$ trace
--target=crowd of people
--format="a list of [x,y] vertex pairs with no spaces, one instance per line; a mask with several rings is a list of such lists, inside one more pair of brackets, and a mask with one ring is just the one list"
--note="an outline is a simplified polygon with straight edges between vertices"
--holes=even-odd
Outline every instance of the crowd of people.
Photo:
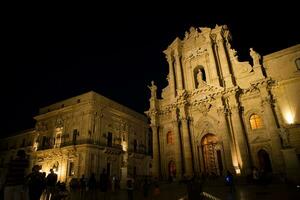
[[[98,182],[94,173],[93,173],[87,178],[83,174],[80,179],[74,179],[69,182],[70,192],[67,189],[66,183],[58,181],[58,176],[52,168],[47,176],[45,172],[41,172],[41,166],[37,165],[33,166],[30,173],[26,172],[29,166],[29,161],[24,150],[19,150],[15,159],[12,159],[7,168],[5,179],[0,181],[0,187],[2,195],[0,199],[9,200],[13,200],[17,199],[24,200],[63,200],[70,199],[70,194],[72,193],[79,194],[79,199],[98,199],[99,192],[103,194],[101,196],[104,200],[108,198],[108,192],[115,192],[120,190],[120,180],[117,175],[109,176],[105,169],[102,170]],[[126,183],[126,187],[128,196],[128,200],[134,200],[134,190],[141,190],[145,200],[150,196],[155,197],[160,195],[159,183],[157,179],[152,180],[145,177],[142,180],[128,179]],[[190,199],[198,199],[202,189],[202,186],[206,178],[210,178],[215,176],[202,175],[201,177],[195,177],[189,178],[184,176],[180,183],[184,183],[187,185],[187,189]],[[268,173],[253,166],[251,175],[248,176],[253,184],[267,183],[269,179]],[[235,189],[234,187],[235,183],[233,174],[228,170],[225,178],[225,182],[229,187],[231,192],[234,193]],[[169,182],[173,182],[174,178],[169,178]]]
[[69,198],[69,193],[66,187],[66,184],[59,181],[58,182],[57,175],[52,168],[49,173],[46,177],[46,172],[41,172],[41,165],[34,165],[32,168],[30,173],[26,174],[27,170],[29,167],[29,161],[26,154],[24,150],[19,150],[15,159],[12,159],[6,169],[7,169],[6,173],[2,176],[1,193],[2,194],[0,199],[9,200],[63,200]]

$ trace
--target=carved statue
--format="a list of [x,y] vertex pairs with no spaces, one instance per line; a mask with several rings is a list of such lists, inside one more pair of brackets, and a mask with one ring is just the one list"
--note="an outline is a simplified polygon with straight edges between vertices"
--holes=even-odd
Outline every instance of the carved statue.
[[289,141],[289,135],[286,129],[282,127],[281,127],[279,131],[279,133],[282,143],[283,148],[286,148],[290,146]]
[[201,70],[202,69],[198,69],[197,78],[196,76],[198,84],[198,89],[199,87],[203,82],[203,74]]
[[259,65],[260,65],[260,61],[261,57],[260,54],[253,50],[253,48],[250,48],[250,56],[252,57],[253,63],[254,66]]
[[56,160],[53,164],[52,168],[56,170],[54,171],[57,171],[59,167],[59,162],[57,161]]
[[148,87],[151,91],[151,96],[152,98],[156,98],[156,93],[157,87],[154,83],[154,81],[151,81],[151,86],[148,86]]

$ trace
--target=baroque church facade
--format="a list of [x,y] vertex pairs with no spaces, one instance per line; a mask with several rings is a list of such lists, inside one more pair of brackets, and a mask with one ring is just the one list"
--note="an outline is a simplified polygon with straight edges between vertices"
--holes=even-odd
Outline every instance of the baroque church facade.
[[255,167],[268,172],[286,174],[288,178],[298,181],[300,180],[300,103],[298,95],[300,94],[300,44],[270,54],[262,56],[250,47],[251,62],[239,60],[235,49],[231,47],[231,34],[226,25],[218,26],[214,28],[191,28],[185,35],[184,39],[176,38],[164,52],[168,63],[169,71],[167,76],[168,84],[161,92],[161,98],[157,96],[157,87],[154,83],[150,86],[151,94],[149,110],[145,112],[151,121],[153,148],[152,170],[154,176],[163,178],[174,177],[178,179],[189,176],[205,174],[216,175],[224,175],[228,169],[238,175],[246,175],[251,173],[251,168]]
[[35,128],[1,140],[0,170],[4,170],[6,165],[16,154],[19,149],[24,149],[29,156],[31,167],[36,164],[41,165],[43,171],[48,173],[51,168],[58,174],[58,180],[68,183],[72,178],[79,178],[83,175],[88,178],[93,172],[98,181],[104,168],[110,177],[116,176],[124,186],[127,178],[135,178],[149,176],[150,172],[150,162],[151,160],[149,144],[149,128],[147,117],[92,91],[54,104],[40,109],[39,114],[35,117],[36,123]]

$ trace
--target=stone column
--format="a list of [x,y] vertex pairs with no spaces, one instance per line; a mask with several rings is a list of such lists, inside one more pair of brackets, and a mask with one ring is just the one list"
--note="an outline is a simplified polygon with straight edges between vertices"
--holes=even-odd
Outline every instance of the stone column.
[[[268,94],[267,96],[263,95],[261,95],[265,97],[263,97],[262,103],[264,118],[263,117],[265,125],[267,125],[267,129],[271,140],[272,150],[273,151],[268,153],[272,154],[272,161],[273,166],[272,167],[274,172],[276,172],[280,171],[284,169],[282,153],[280,152],[281,146],[281,142],[280,137],[278,133],[278,125],[277,125],[272,106],[272,101],[270,96]],[[264,89],[262,87],[260,92],[264,93]]]
[[260,92],[262,97],[262,105],[264,116],[263,121],[264,119],[264,124],[267,126],[270,139],[271,139],[272,151],[272,161],[272,167],[274,172],[276,172],[280,171],[284,169],[284,166],[282,162],[282,153],[280,152],[281,146],[281,142],[278,129],[279,128],[279,124],[277,124],[277,120],[275,115],[275,111],[273,109],[273,100],[266,85],[260,88]]
[[174,71],[173,60],[171,56],[169,55],[168,54],[167,59],[169,67],[169,85],[171,92],[172,96],[174,97],[176,96],[176,92],[175,77]]
[[222,35],[220,34],[222,33],[218,33],[217,39],[218,53],[221,66],[221,68],[223,79],[225,82],[225,86],[228,88],[233,87],[233,81],[232,76],[230,72],[230,68],[228,60],[228,58],[226,50],[224,43],[224,40]]
[[211,78],[212,76],[211,82],[213,85],[220,86],[219,77],[217,71],[217,66],[215,58],[215,54],[214,54],[212,46],[213,44],[210,38],[210,42],[207,43],[207,48],[209,59],[210,64],[209,69],[211,73]]
[[158,127],[155,125],[151,125],[152,132],[153,148],[153,156],[152,161],[153,159],[152,166],[152,176],[155,177],[160,178],[160,165],[159,148],[158,131]]
[[[243,174],[245,175],[251,172],[251,168],[249,160],[251,158],[249,155],[249,149],[247,140],[244,129],[242,124],[243,122],[241,119],[240,113],[240,109],[242,109],[236,104],[231,107],[231,114],[233,130],[233,133],[235,140],[236,145],[238,162]],[[234,98],[236,97],[231,97]]]
[[176,162],[176,168],[177,178],[181,179],[182,174],[183,175],[182,158],[181,141],[180,134],[179,125],[177,120],[174,120],[172,123],[174,129],[175,141],[175,149],[176,156],[175,154]]
[[182,69],[180,60],[180,56],[178,52],[175,56],[176,66],[176,79],[177,85],[176,85],[178,90],[182,90],[183,88],[183,82]]
[[180,109],[181,117],[182,133],[181,132],[183,154],[184,164],[184,174],[187,176],[191,176],[193,175],[192,156],[192,152],[190,139],[190,135],[188,125],[188,120],[185,113],[184,107],[181,107]]
[[193,174],[192,157],[191,149],[190,136],[188,128],[188,120],[186,119],[181,119],[182,127],[182,140],[183,144],[184,160],[184,167],[185,175],[192,176]]
[[194,125],[194,119],[192,118],[190,118],[189,123],[190,121],[189,125],[190,129],[189,127],[190,132],[191,144],[193,159],[193,170],[195,175],[200,175],[201,171],[199,163],[198,150],[198,145],[196,140],[195,142],[194,134],[195,134],[194,130],[195,132]]
[[[227,144],[225,142],[224,145],[224,149],[226,156],[229,154],[231,155],[232,163],[233,168],[234,166],[234,170],[235,170],[239,169],[239,165],[237,152],[235,142],[234,143],[233,129],[231,121],[230,114],[229,110],[222,106],[220,106],[218,110],[218,114],[219,114],[221,118],[220,119],[224,124],[225,129],[223,130],[227,132],[224,134],[225,138],[228,138],[228,141],[230,150],[229,152],[229,149],[226,149]],[[230,166],[226,165],[228,166],[226,167],[232,167]]]

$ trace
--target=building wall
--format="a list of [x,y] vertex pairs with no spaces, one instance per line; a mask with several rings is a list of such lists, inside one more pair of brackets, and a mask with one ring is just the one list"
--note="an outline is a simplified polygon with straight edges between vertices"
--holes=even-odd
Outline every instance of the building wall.
[[[32,165],[37,164],[42,165],[42,170],[48,173],[53,167],[58,175],[59,180],[68,182],[73,178],[79,178],[83,175],[88,178],[93,172],[99,180],[101,170],[110,168],[109,172],[110,176],[118,176],[123,182],[129,177],[148,176],[150,159],[149,150],[149,134],[147,121],[146,117],[130,109],[104,97],[94,92],[89,92],[54,104],[40,109],[40,113],[35,117],[36,125],[34,131],[21,135],[15,135],[19,144],[25,136],[31,138],[32,154]],[[11,138],[6,138],[1,142],[11,141]],[[9,145],[16,145],[15,141]],[[19,147],[15,147],[16,151]],[[133,146],[136,142],[136,147]],[[15,152],[8,152],[15,154]]]
[[[293,148],[299,155],[299,138],[300,134],[299,119],[299,108],[300,104],[298,99],[300,79],[300,71],[296,64],[296,59],[300,57],[300,44],[269,55],[262,56],[250,48],[251,61],[240,61],[237,54],[236,50],[232,48],[230,43],[232,38],[227,26],[217,26],[213,28],[192,28],[186,32],[184,39],[176,38],[164,52],[169,66],[168,84],[162,91],[160,100],[156,95],[157,86],[153,83],[149,87],[151,91],[150,106],[146,113],[151,120],[153,143],[153,165],[154,175],[167,179],[170,175],[179,178],[186,176],[199,175],[204,173],[222,175],[228,170],[234,171],[238,174],[246,175],[250,173],[253,166],[275,173],[281,173],[286,171],[288,165],[284,160],[282,150]],[[174,143],[168,143],[168,133],[174,133]],[[279,134],[281,130],[288,135],[288,142]],[[171,172],[176,168],[175,173]],[[251,122],[256,124],[251,126]]]

